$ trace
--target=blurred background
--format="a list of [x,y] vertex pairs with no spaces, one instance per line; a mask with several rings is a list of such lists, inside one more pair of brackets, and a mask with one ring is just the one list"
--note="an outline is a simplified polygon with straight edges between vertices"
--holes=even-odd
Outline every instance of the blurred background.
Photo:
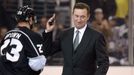
[[[91,12],[91,16],[88,22],[89,27],[91,27],[103,33],[106,39],[107,43],[107,47],[109,52],[110,68],[108,75],[110,75],[115,72],[116,75],[116,70],[122,70],[117,72],[119,73],[117,74],[124,75],[134,75],[134,71],[133,67],[134,65],[134,39],[134,10],[132,10],[134,7],[134,0],[0,0],[0,42],[3,37],[5,33],[9,30],[13,29],[16,25],[16,22],[15,17],[16,11],[20,6],[29,5],[34,8],[37,20],[37,22],[32,30],[40,34],[44,31],[46,22],[55,12],[56,16],[56,25],[55,29],[53,33],[53,41],[56,41],[59,37],[60,33],[65,29],[73,26],[73,24],[71,20],[71,16],[72,12],[71,10],[74,4],[78,2],[82,2],[87,3],[90,7]],[[47,65],[44,70],[46,70],[46,72],[43,71],[42,75],[52,75],[58,75],[61,73],[63,62],[62,52],[60,52],[50,57],[48,57]],[[52,70],[54,74],[49,74],[52,73]]]

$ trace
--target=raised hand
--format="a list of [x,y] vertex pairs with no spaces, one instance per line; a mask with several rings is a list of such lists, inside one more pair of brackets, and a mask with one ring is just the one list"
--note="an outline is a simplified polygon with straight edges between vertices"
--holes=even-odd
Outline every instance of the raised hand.
[[53,15],[47,22],[46,27],[46,31],[49,32],[53,31],[55,27],[55,14],[53,14]]

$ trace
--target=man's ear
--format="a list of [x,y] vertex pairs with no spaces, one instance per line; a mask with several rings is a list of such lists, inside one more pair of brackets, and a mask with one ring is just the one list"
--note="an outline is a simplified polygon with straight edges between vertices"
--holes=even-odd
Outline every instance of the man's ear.
[[90,18],[90,14],[88,14],[88,21]]

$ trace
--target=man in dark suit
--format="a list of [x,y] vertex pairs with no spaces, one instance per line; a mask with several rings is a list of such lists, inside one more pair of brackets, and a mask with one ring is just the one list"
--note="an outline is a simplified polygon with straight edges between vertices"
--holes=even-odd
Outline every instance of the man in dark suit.
[[54,17],[54,16],[48,20],[48,21],[47,25],[46,30],[43,35],[45,40],[43,41],[50,43],[46,45],[47,49],[46,48],[45,55],[47,56],[51,55],[61,50],[63,51],[64,62],[63,71],[62,75],[106,75],[107,72],[109,67],[109,63],[107,51],[106,47],[106,43],[103,35],[100,33],[88,27],[87,22],[90,16],[90,11],[89,6],[83,3],[76,3],[73,9],[73,12],[72,16],[74,24],[75,27],[69,29],[64,31],[60,38],[56,43],[52,43],[52,31],[54,27],[54,25],[49,25],[49,21],[51,21]]

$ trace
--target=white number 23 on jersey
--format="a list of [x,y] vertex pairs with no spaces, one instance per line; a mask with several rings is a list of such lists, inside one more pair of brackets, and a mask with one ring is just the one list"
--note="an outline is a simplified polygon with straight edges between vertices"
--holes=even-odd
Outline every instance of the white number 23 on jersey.
[[[6,59],[10,61],[14,62],[18,61],[20,56],[19,52],[21,52],[21,51],[23,47],[23,46],[19,40],[17,39],[11,38],[13,39],[9,39],[5,40],[3,46],[2,44],[0,51],[1,49],[1,55],[2,55],[6,55]],[[4,49],[9,46],[13,46],[14,45],[16,47],[12,47],[10,52],[6,52],[5,54],[3,52]]]

